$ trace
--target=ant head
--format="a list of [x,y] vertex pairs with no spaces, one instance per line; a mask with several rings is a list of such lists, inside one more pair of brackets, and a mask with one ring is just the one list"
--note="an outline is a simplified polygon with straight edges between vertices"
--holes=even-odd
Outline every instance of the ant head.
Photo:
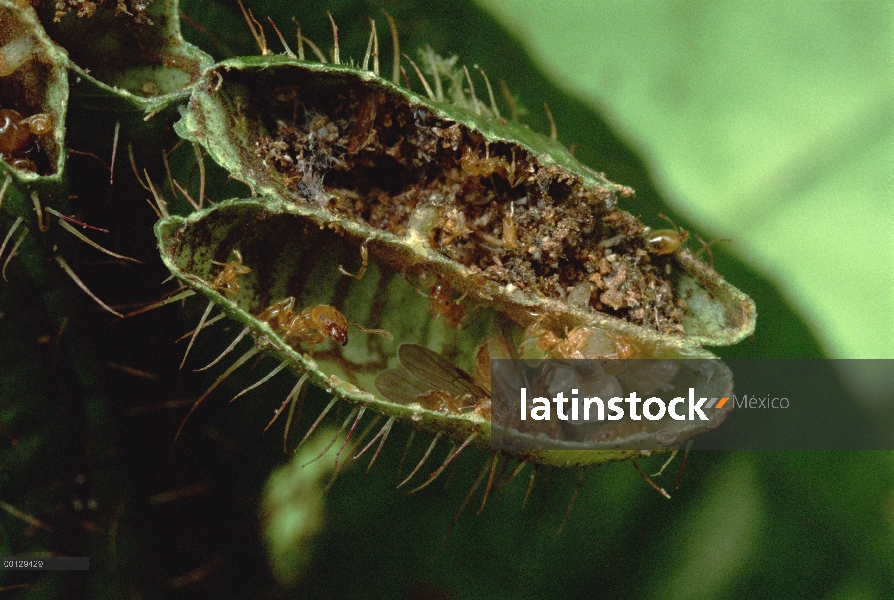
[[335,322],[329,320],[325,327],[328,337],[341,343],[342,346],[346,346],[348,342],[347,331],[348,329]]
[[343,315],[334,308],[327,306],[315,307],[320,326],[328,338],[340,342],[342,346],[346,345],[348,341],[347,333],[348,325]]

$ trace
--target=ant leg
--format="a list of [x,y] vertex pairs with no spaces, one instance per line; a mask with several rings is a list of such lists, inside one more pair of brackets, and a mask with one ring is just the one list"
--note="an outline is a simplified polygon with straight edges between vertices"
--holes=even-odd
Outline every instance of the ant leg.
[[703,252],[707,251],[709,258],[709,264],[712,269],[714,266],[714,259],[713,254],[710,248],[713,244],[720,242],[732,242],[732,240],[727,238],[719,238],[715,239],[710,242],[705,242],[701,237],[696,235],[696,237],[702,245],[702,248],[696,252],[696,256],[698,256]]
[[312,357],[314,353],[314,347],[325,342],[327,338],[323,333],[317,331],[313,331],[312,336],[303,341],[308,344],[308,348],[307,352],[308,356]]
[[379,335],[389,340],[393,340],[394,339],[393,335],[389,332],[385,330],[379,329],[368,329],[362,326],[353,323],[349,323],[347,327],[352,327],[361,331],[365,333],[370,334]]
[[357,274],[355,275],[345,270],[343,266],[339,264],[338,269],[340,273],[346,276],[351,277],[359,281],[363,279],[368,267],[368,252],[366,242],[360,247],[360,251],[362,262],[361,266]]

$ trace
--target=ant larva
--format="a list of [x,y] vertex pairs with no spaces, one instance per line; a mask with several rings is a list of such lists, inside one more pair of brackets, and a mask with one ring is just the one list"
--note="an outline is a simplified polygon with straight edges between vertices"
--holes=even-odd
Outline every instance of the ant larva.
[[366,333],[378,335],[390,340],[394,338],[389,331],[375,329],[368,329],[358,324],[348,322],[344,315],[334,307],[327,305],[315,305],[299,312],[294,310],[295,297],[289,296],[275,303],[263,311],[259,318],[281,332],[285,343],[306,344],[311,355],[315,346],[329,340],[339,341],[343,347],[348,343],[347,331],[350,326]]
[[224,267],[214,280],[211,287],[228,295],[236,295],[240,290],[240,284],[237,277],[251,272],[251,268],[244,265],[242,256],[239,250],[235,249],[231,252],[234,260],[224,263],[213,261],[210,263]]

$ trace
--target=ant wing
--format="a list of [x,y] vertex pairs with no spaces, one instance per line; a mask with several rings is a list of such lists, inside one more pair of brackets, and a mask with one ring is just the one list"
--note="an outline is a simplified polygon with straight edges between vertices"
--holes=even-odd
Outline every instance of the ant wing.
[[440,355],[425,347],[417,344],[403,343],[398,349],[398,356],[403,367],[411,374],[430,386],[430,390],[446,393],[458,399],[464,399],[462,405],[472,405],[483,399],[489,398],[490,394],[470,375]]
[[419,397],[433,391],[432,387],[413,375],[404,368],[391,369],[381,372],[376,376],[375,385],[379,392],[390,401],[406,405],[417,402]]

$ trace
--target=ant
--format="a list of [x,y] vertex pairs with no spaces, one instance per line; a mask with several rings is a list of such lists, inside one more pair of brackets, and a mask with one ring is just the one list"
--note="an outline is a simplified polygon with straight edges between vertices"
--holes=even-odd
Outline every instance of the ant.
[[339,341],[343,347],[348,343],[347,329],[353,327],[363,332],[382,336],[390,340],[394,337],[386,330],[368,329],[353,323],[349,323],[343,314],[334,307],[327,305],[315,305],[299,312],[294,310],[295,297],[289,296],[265,309],[258,318],[269,323],[273,328],[281,331],[284,339],[287,343],[291,340],[298,344],[306,344],[311,355],[315,346],[329,340]]
[[431,309],[436,316],[442,316],[449,327],[456,329],[460,329],[463,322],[467,316],[465,307],[461,304],[467,294],[454,301],[452,290],[447,283],[439,282],[432,289],[428,295]]
[[675,224],[671,219],[664,215],[659,213],[659,217],[666,220],[674,225],[675,229],[652,230],[651,228],[646,227],[643,235],[646,248],[649,252],[660,255],[667,255],[676,254],[683,246],[688,237],[688,232]]
[[[682,248],[689,235],[687,231],[679,227],[668,217],[659,212],[658,216],[674,225],[675,229],[668,229],[656,230],[646,227],[643,236],[646,249],[653,254],[662,255],[670,255],[678,253]],[[726,241],[732,241],[726,238],[719,238],[706,243],[700,236],[694,235],[703,246],[696,254],[696,256],[707,250],[711,269],[714,265],[714,259],[710,247],[717,242]]]
[[614,335],[594,326],[579,326],[565,332],[564,338],[543,323],[545,319],[541,318],[525,330],[524,337],[521,348],[524,353],[540,350],[547,358],[576,359],[616,359],[623,360],[641,357],[644,351],[639,343],[626,334]]
[[485,158],[480,158],[480,151],[474,150],[470,147],[466,146],[460,159],[461,170],[469,176],[478,177],[487,177],[501,173],[511,188],[516,188],[525,176],[516,177],[516,161],[514,149],[512,151],[512,163],[508,162],[505,158],[498,156],[491,157],[489,153],[490,144],[485,144]]
[[[438,279],[428,294],[407,278],[408,282],[420,295],[429,298],[430,309],[436,318],[443,317],[449,328],[456,329],[462,329],[463,324],[470,313],[463,304],[468,292],[454,300],[453,291],[449,284],[444,281]],[[420,279],[421,285],[427,285],[435,277],[428,273],[424,273]]]
[[235,249],[231,253],[236,259],[226,263],[222,263],[212,260],[212,264],[223,266],[223,270],[219,273],[212,284],[213,288],[228,295],[236,295],[241,289],[237,276],[247,274],[251,272],[251,268],[243,265],[243,259],[239,250]]

